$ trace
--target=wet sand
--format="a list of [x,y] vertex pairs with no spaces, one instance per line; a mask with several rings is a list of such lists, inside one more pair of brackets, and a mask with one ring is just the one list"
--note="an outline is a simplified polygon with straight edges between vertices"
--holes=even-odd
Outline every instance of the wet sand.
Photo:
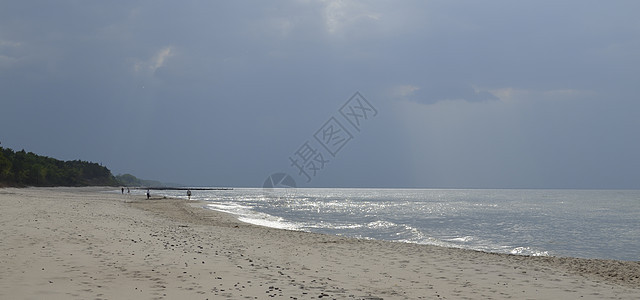
[[0,191],[0,299],[318,299],[636,299],[640,292],[640,262],[506,255],[422,245],[351,239],[325,235],[268,228],[242,223],[229,215],[199,208],[197,202],[172,199],[147,198],[102,192],[105,188],[5,188]]

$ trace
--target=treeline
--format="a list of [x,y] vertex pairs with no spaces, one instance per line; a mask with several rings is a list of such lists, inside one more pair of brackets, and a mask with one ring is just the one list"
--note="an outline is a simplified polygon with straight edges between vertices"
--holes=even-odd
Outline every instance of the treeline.
[[119,184],[109,169],[96,163],[78,160],[68,161],[64,161],[44,156],[37,155],[31,152],[19,151],[13,151],[12,149],[0,147],[0,185],[11,186],[115,186]]
[[120,185],[131,187],[163,187],[167,186],[166,184],[158,181],[152,180],[147,180],[138,178],[133,175],[129,174],[120,174],[115,176],[116,180],[120,183]]

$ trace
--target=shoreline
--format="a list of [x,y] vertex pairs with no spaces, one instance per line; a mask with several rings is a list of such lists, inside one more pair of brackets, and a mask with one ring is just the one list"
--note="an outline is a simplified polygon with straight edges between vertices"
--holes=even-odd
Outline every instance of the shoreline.
[[[181,219],[185,222],[194,222],[194,219],[182,219],[184,217],[190,218],[195,216],[199,219],[202,218],[207,219],[206,212],[203,214],[197,212],[203,210],[228,217],[227,222],[241,224],[250,227],[255,227],[279,231],[298,232],[304,234],[311,234],[332,237],[339,239],[379,243],[403,244],[428,247],[433,247],[444,250],[468,251],[474,253],[478,253],[482,255],[496,255],[505,259],[513,261],[517,261],[521,259],[535,264],[560,265],[564,267],[569,271],[573,271],[579,273],[591,273],[594,275],[599,275],[605,280],[621,281],[623,285],[628,281],[632,288],[638,283],[640,284],[640,278],[618,276],[617,266],[625,265],[625,268],[630,267],[636,270],[635,274],[640,274],[640,261],[630,261],[610,259],[572,257],[568,256],[539,256],[515,254],[501,253],[470,249],[459,247],[452,247],[424,244],[372,239],[363,239],[297,230],[284,229],[253,224],[251,223],[238,220],[237,216],[230,213],[210,209],[205,207],[206,202],[197,200],[188,200],[177,198],[163,197],[150,200],[167,200],[178,205],[186,206],[187,210],[194,210],[187,214],[182,216],[175,215],[167,216],[171,218]],[[140,204],[133,207],[145,210],[154,211],[156,207],[149,207],[143,203],[146,199],[135,202],[130,202]],[[595,270],[577,266],[583,266],[586,264],[594,264],[600,266]],[[609,274],[601,272],[601,269],[609,269]],[[166,214],[168,212],[163,210],[161,212]],[[629,266],[625,263],[631,263]]]
[[417,244],[347,238],[322,234],[271,228],[241,222],[232,215],[200,207],[202,203],[181,199],[158,198],[147,201],[144,196],[103,193],[111,188],[0,188],[1,230],[0,262],[7,267],[0,272],[0,298],[31,299],[46,297],[50,299],[111,299],[115,298],[166,299],[185,297],[198,299],[283,297],[291,299],[423,299],[437,298],[460,299],[489,298],[499,299],[514,298],[544,299],[565,297],[589,299],[633,299],[640,291],[640,262],[574,258],[513,255]]
[[384,242],[409,244],[431,246],[449,249],[457,249],[478,252],[489,254],[495,254],[511,256],[532,257],[545,257],[575,259],[590,260],[599,261],[640,262],[640,261],[606,258],[596,258],[582,257],[563,255],[536,255],[512,253],[500,252],[496,252],[466,248],[462,246],[446,246],[433,244],[414,242],[400,241],[369,238],[361,238],[337,235],[327,233],[308,231],[296,229],[290,229],[277,227],[273,227],[240,220],[238,216],[231,213],[206,207],[208,203],[206,201],[196,200],[186,200],[181,198],[165,197],[161,199],[172,199],[180,201],[187,201],[189,205],[196,208],[208,210],[218,213],[225,214],[233,217],[237,221],[246,224],[274,229],[284,230],[327,235],[332,236],[343,237],[348,239],[381,241]]
[[[329,189],[301,188],[296,191],[281,191],[275,192],[258,188],[238,188],[237,191],[220,193],[212,192],[195,193],[191,199],[207,200],[209,208],[237,215],[241,221],[262,226],[331,234],[349,237],[416,243],[500,253],[540,256],[555,256],[628,261],[640,261],[637,249],[640,245],[640,237],[633,227],[637,219],[639,191],[612,191],[498,190],[485,191],[457,190],[434,190],[404,191],[397,189],[372,189],[368,190],[348,189]],[[157,192],[161,195],[186,199],[185,192]]]

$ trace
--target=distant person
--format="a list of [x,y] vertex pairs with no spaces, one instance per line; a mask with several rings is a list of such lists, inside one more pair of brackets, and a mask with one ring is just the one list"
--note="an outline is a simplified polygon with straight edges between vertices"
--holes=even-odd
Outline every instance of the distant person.
[[191,196],[191,191],[189,190],[187,190],[187,194],[189,201]]
[[150,199],[150,193],[148,188],[146,195],[147,195],[147,199]]
[[130,188],[127,188],[127,194],[130,194]]
[[122,194],[124,194],[124,187],[122,187],[121,190]]

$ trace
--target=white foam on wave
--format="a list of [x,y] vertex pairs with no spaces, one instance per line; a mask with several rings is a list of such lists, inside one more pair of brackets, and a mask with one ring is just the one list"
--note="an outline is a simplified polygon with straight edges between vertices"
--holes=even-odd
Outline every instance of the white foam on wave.
[[286,222],[280,218],[273,219],[267,218],[263,219],[263,218],[239,217],[238,220],[247,223],[267,227],[279,229],[296,230],[300,230],[300,226],[294,223]]
[[209,203],[205,206],[210,209],[224,212],[229,213],[236,215],[243,215],[248,214],[251,210],[251,208],[247,206],[239,205],[241,204],[229,203]]
[[458,237],[447,239],[445,239],[445,240],[453,242],[461,242],[465,243],[474,240],[474,237],[472,236],[465,236],[463,237]]
[[251,207],[238,204],[228,203],[210,203],[205,206],[210,209],[235,215],[239,221],[251,224],[256,225],[280,229],[299,230],[300,226],[294,223],[286,222],[283,218],[277,217],[264,213],[255,212]]
[[509,252],[512,254],[522,255],[541,256],[549,256],[549,252],[547,251],[540,251],[533,249],[530,247],[515,247]]
[[395,227],[399,225],[397,224],[392,222],[379,220],[380,221],[376,221],[368,223],[367,226],[368,228],[377,229],[385,229]]
[[343,224],[338,224],[327,222],[319,222],[317,223],[305,223],[303,227],[305,228],[324,229],[335,230],[339,230],[356,229],[365,227],[364,225],[360,224],[349,223]]

